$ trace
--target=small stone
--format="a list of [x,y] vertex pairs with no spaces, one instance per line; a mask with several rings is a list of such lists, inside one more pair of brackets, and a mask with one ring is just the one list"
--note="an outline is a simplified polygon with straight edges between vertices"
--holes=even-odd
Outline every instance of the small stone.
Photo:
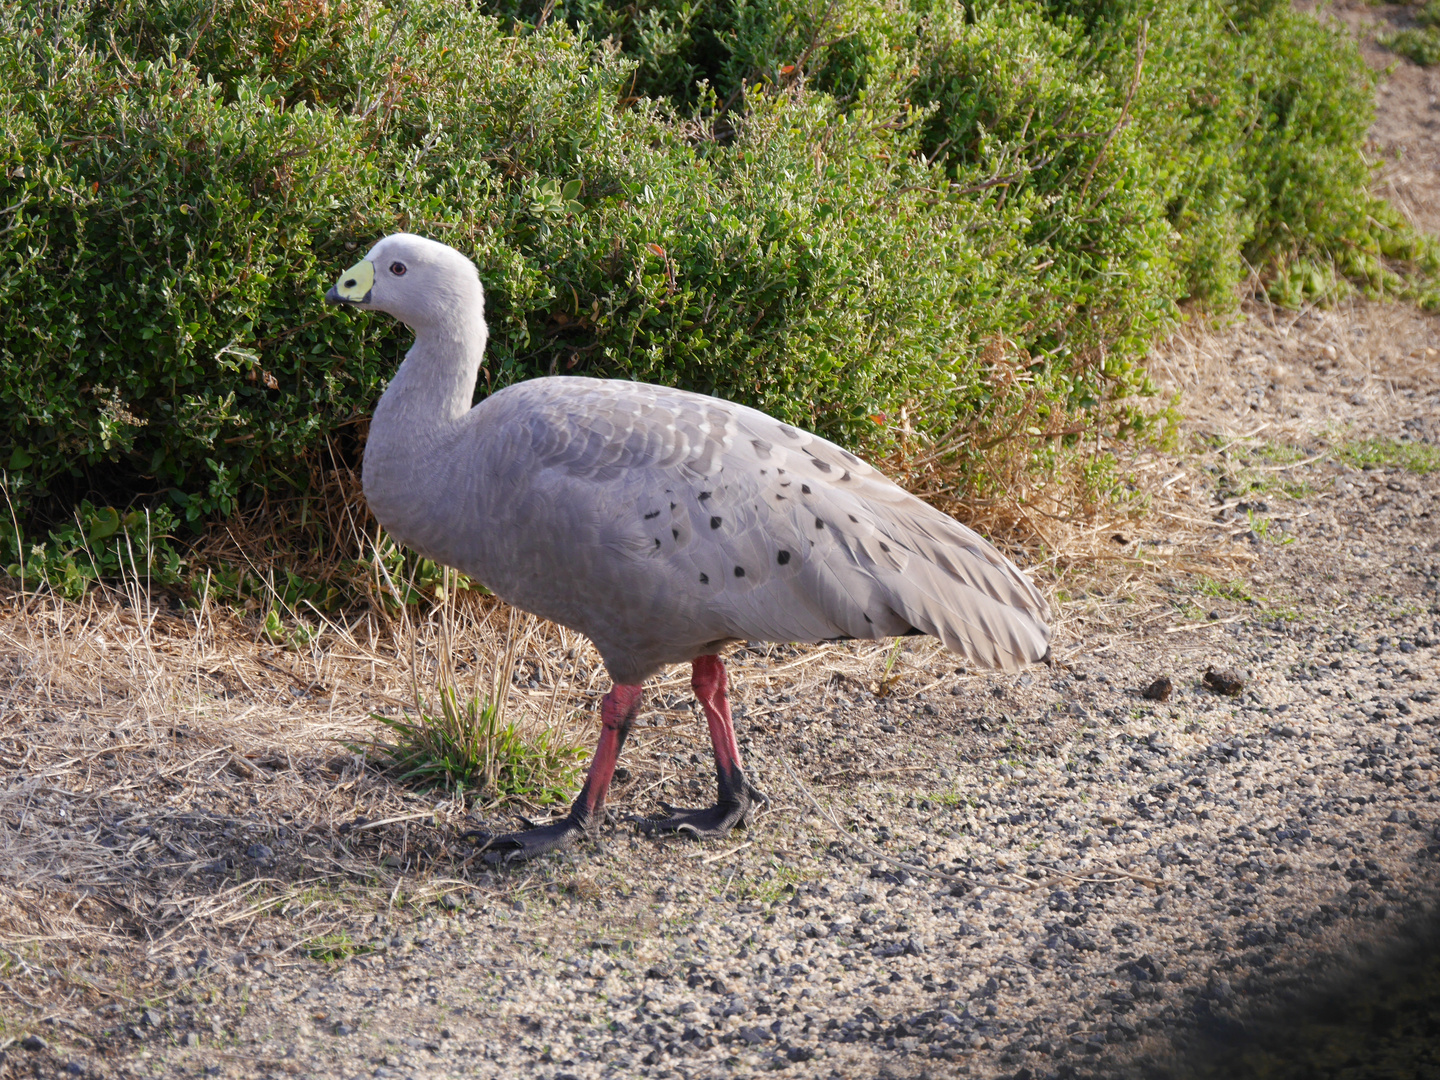
[[1202,676],[1202,680],[1205,686],[1218,693],[1230,696],[1235,696],[1241,693],[1245,685],[1243,677],[1233,668],[1228,668],[1217,670],[1211,665]]
[[200,1044],[200,1037],[198,1033],[192,1031],[184,1034],[181,1039],[181,1045],[187,1048],[197,1048]]
[[140,1019],[143,1024],[149,1027],[158,1028],[161,1024],[163,1019],[160,1013],[154,1009],[148,1008],[142,1011]]
[[274,851],[268,846],[262,843],[258,843],[248,846],[246,853],[247,857],[256,862],[264,862],[273,860],[274,856]]
[[1142,691],[1142,695],[1145,699],[1163,702],[1170,700],[1173,689],[1172,680],[1167,676],[1161,675]]
[[463,905],[463,901],[458,893],[447,893],[442,897],[440,902],[442,906],[451,911],[459,910]]
[[516,899],[512,905],[513,910],[517,912],[522,913],[526,910],[526,906],[524,900]]
[[41,1051],[47,1049],[48,1045],[42,1038],[34,1034],[25,1037],[20,1044],[24,1050],[34,1052]]
[[347,1036],[355,1034],[357,1030],[356,1026],[342,1022],[339,1022],[334,1025],[333,1030],[334,1034],[338,1036]]

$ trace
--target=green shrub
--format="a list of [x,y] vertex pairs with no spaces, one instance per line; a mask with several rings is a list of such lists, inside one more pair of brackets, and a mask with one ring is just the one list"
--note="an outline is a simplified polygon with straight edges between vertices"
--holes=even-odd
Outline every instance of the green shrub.
[[332,461],[354,463],[366,416],[409,341],[389,317],[326,310],[322,291],[374,238],[404,227],[450,241],[479,263],[493,341],[480,392],[549,371],[666,381],[746,402],[872,453],[950,437],[960,473],[979,485],[990,447],[1039,469],[1097,425],[1122,432],[1142,425],[1128,399],[1148,389],[1136,361],[1187,298],[1223,305],[1250,261],[1285,295],[1317,277],[1288,267],[1321,266],[1375,291],[1405,288],[1435,254],[1370,199],[1361,144],[1369,113],[1369,78],[1348,40],[1282,4],[1114,1],[959,5],[889,0],[666,0],[649,6],[578,0],[552,10],[505,1],[484,10],[433,0],[138,0],[56,9],[27,0],[0,0],[0,453],[22,533],[39,535],[81,503],[165,507],[192,529],[277,494],[305,491]]
[[1380,36],[1378,40],[1384,46],[1422,66],[1434,66],[1440,63],[1440,0],[1430,0],[1414,14],[1415,28],[1409,28],[1390,34]]
[[26,534],[13,517],[9,527],[0,526],[0,574],[15,581],[22,589],[44,582],[67,599],[79,599],[97,580],[126,581],[146,587],[172,588],[183,584],[183,560],[172,539],[176,520],[169,506],[161,505],[151,510],[136,509],[123,514],[111,506],[96,507],[87,499],[80,500],[71,519],[51,526],[41,539]]

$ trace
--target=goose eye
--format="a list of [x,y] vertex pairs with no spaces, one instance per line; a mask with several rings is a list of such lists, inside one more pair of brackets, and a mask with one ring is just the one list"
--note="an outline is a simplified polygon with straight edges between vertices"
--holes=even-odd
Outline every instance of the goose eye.
[[395,276],[402,276],[407,272],[407,267],[401,262],[397,261],[391,263],[389,268],[391,273]]

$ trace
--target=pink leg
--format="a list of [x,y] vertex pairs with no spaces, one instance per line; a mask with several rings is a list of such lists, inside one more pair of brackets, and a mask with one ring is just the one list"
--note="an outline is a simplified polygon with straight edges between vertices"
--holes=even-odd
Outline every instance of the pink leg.
[[603,700],[601,709],[602,731],[584,786],[572,807],[572,816],[588,827],[592,818],[602,812],[605,798],[618,758],[643,695],[643,689],[640,685],[615,684]]
[[706,715],[718,773],[723,777],[726,773],[741,767],[740,757],[727,696],[728,680],[724,664],[717,655],[703,655],[692,661],[692,688]]
[[727,696],[727,678],[723,662],[716,655],[703,655],[692,661],[692,687],[706,715],[714,752],[717,776],[718,800],[716,806],[705,809],[679,809],[662,803],[669,817],[648,820],[643,823],[647,830],[685,832],[701,838],[723,837],[737,824],[746,824],[754,808],[767,800],[750,784],[742,768]]
[[533,827],[522,832],[495,835],[477,830],[464,834],[483,849],[487,861],[494,863],[526,860],[548,852],[565,848],[596,825],[603,812],[604,801],[620,753],[643,694],[640,685],[616,684],[601,702],[602,732],[585,784],[566,817],[547,825]]

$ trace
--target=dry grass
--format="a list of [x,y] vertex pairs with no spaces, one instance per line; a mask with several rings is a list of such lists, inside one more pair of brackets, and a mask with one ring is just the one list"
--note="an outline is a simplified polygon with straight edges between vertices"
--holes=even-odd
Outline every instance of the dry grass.
[[391,903],[453,888],[466,876],[465,852],[451,852],[446,842],[467,812],[462,804],[400,789],[346,747],[378,733],[372,712],[395,714],[449,675],[493,685],[498,671],[491,658],[507,658],[526,677],[508,689],[510,716],[523,726],[589,726],[573,709],[594,694],[602,671],[587,645],[568,632],[520,615],[502,616],[493,600],[438,605],[422,617],[389,622],[367,614],[350,624],[328,622],[305,650],[280,650],[244,620],[210,603],[179,612],[134,587],[69,603],[49,594],[0,597],[0,754],[8,773],[0,809],[0,948],[4,949],[0,991],[15,1003],[41,1009],[58,994],[88,1001],[135,997],[173,968],[193,967],[202,950],[241,949],[256,934],[283,940],[282,953],[323,935],[340,905]]

